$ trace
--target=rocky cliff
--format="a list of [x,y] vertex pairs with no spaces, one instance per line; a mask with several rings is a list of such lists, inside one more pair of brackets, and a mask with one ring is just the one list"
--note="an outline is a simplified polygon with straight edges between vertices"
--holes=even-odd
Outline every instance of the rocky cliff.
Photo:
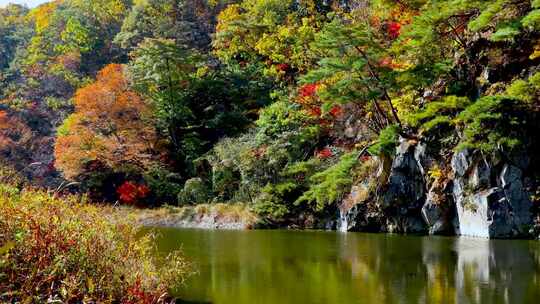
[[[534,220],[533,203],[531,199],[530,187],[532,180],[528,175],[531,165],[530,159],[525,154],[508,156],[502,150],[489,156],[467,150],[456,152],[446,163],[426,151],[426,144],[413,140],[402,140],[390,160],[378,159],[379,168],[373,177],[378,183],[377,188],[368,196],[362,196],[363,200],[358,199],[359,192],[366,187],[362,185],[355,186],[348,197],[347,208],[341,208],[338,224],[338,229],[342,231],[371,231],[458,235],[487,238],[506,238],[529,237],[533,234]],[[434,168],[447,167],[446,173],[433,174]]]

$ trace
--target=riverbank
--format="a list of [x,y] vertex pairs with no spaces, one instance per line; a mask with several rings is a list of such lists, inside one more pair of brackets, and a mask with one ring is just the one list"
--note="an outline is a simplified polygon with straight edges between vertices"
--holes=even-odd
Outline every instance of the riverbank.
[[156,209],[145,209],[135,210],[131,208],[119,208],[121,213],[131,214],[137,223],[143,226],[162,227],[189,228],[211,229],[232,230],[242,230],[254,228],[259,219],[246,205],[240,204],[201,204],[203,205],[181,207],[167,206]]

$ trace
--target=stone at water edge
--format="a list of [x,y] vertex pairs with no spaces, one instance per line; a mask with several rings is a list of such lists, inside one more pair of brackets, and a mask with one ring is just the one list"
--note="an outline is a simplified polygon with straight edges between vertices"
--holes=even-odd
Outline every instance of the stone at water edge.
[[532,204],[528,193],[524,190],[522,170],[515,166],[511,165],[505,165],[500,175],[500,180],[504,193],[512,207],[512,213],[517,230],[522,234],[527,233],[533,221],[531,210]]
[[460,235],[487,238],[508,238],[528,235],[528,229],[532,224],[532,216],[530,211],[532,204],[523,186],[522,170],[511,164],[503,163],[493,166],[488,159],[475,155],[470,155],[468,151],[463,151],[455,154],[452,160],[452,167],[455,176],[453,192],[458,218]]
[[510,212],[511,207],[500,188],[490,188],[492,189],[482,191],[466,197],[464,202],[456,206],[458,213],[460,229],[460,235],[467,236],[489,238],[493,237],[497,238],[514,236],[513,227],[513,221]]
[[427,226],[421,215],[421,209],[424,204],[426,196],[426,187],[422,162],[425,157],[426,145],[406,139],[400,138],[400,144],[396,150],[396,154],[393,160],[387,186],[384,191],[380,200],[380,205],[387,216],[386,226],[382,229],[389,232],[416,233],[421,233],[427,231]]
[[422,207],[422,216],[429,228],[428,229],[429,234],[434,235],[452,235],[457,234],[458,228],[455,206],[452,193],[453,185],[450,180],[440,187],[441,185],[434,183],[428,193],[425,204]]

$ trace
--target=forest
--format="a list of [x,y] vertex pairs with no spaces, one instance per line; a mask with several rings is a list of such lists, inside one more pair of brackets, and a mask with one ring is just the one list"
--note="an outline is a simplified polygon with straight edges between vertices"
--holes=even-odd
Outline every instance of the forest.
[[[31,195],[81,201],[97,205],[123,205],[141,209],[166,207],[241,206],[256,218],[254,227],[439,234],[537,238],[540,233],[539,115],[540,108],[540,0],[91,0],[55,0],[33,8],[12,4],[0,8],[0,185],[0,194],[6,202],[29,200]],[[482,232],[454,222],[473,221],[485,205],[494,219]],[[0,261],[10,237],[0,231]],[[0,227],[12,226],[0,218]]]

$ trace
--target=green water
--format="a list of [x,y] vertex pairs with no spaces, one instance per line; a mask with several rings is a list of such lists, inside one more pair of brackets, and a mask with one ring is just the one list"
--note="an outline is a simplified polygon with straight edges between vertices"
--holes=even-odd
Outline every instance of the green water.
[[265,303],[289,304],[310,303],[478,303],[540,303],[540,241],[493,241],[463,238],[395,236],[380,234],[278,231],[212,231],[177,229],[159,229],[160,235],[156,241],[161,255],[181,247],[185,254],[196,263],[199,274],[191,278],[186,285],[177,289],[175,294],[188,303],[209,303],[222,304]]

